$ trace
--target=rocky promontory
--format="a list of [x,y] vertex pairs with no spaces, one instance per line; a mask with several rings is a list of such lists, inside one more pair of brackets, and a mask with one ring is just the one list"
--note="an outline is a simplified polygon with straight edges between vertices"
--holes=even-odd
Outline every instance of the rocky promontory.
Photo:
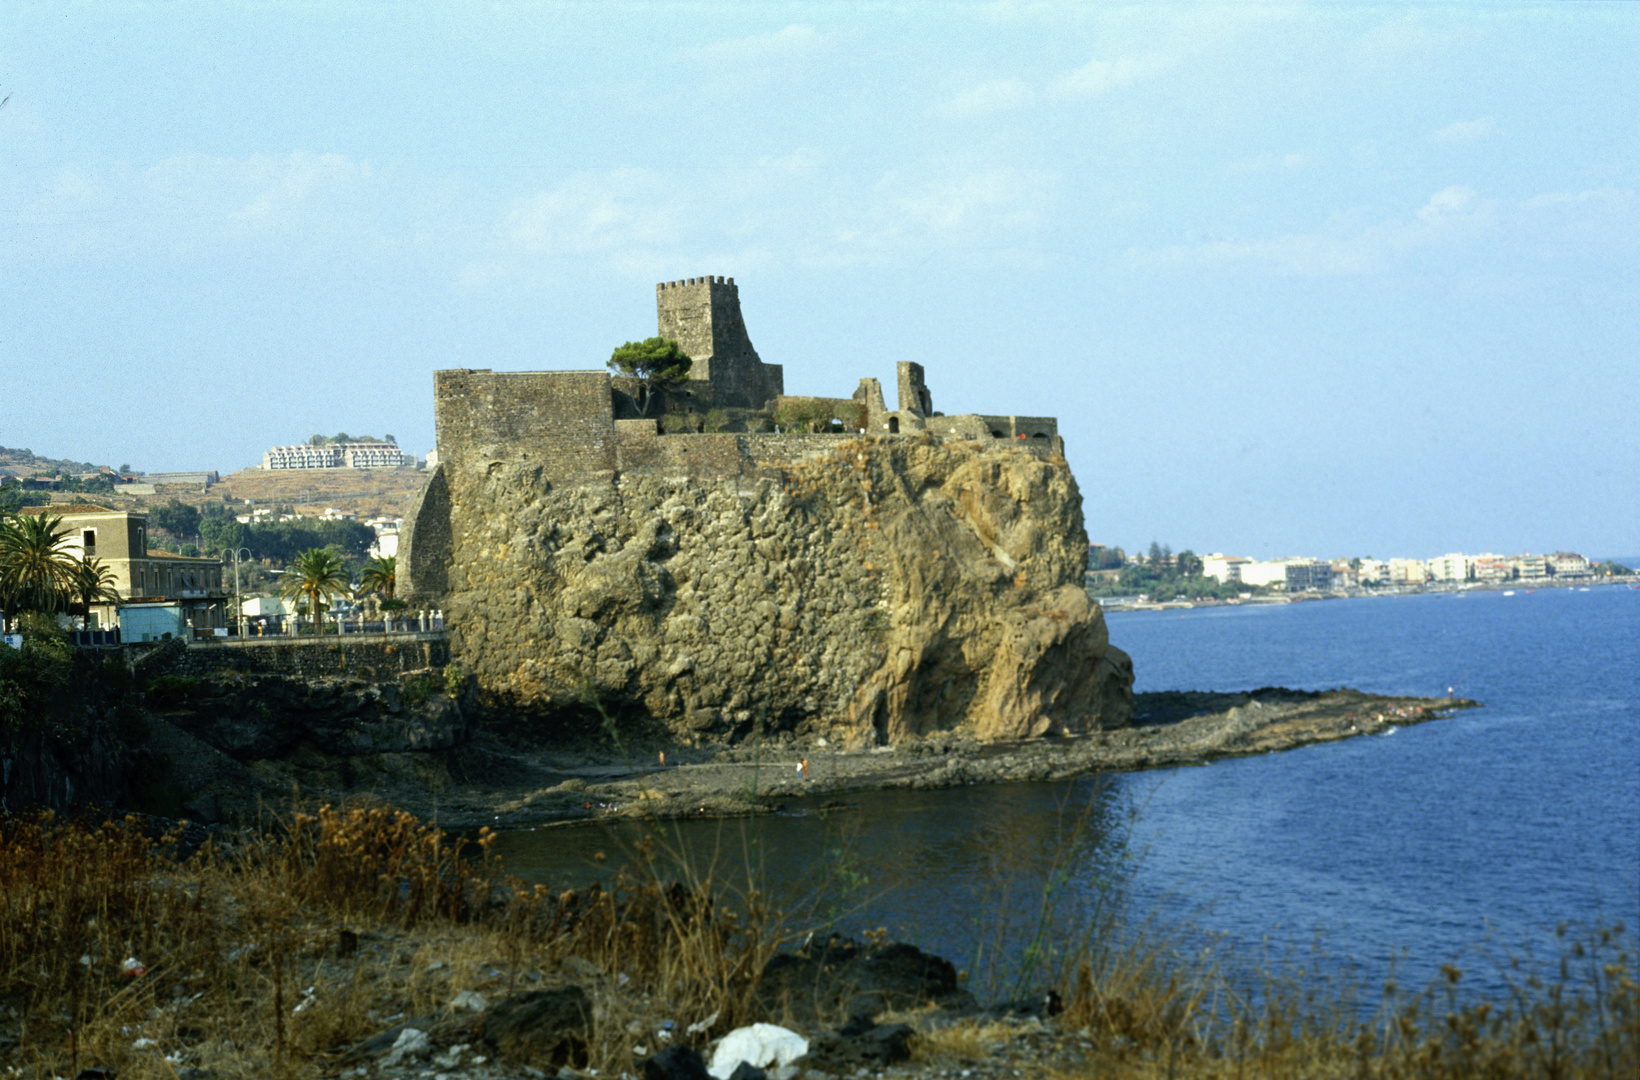
[[[831,439],[778,466],[737,460],[747,436],[698,436],[697,451],[720,454],[712,468],[682,475],[640,468],[558,482],[538,461],[471,454],[444,463],[430,486],[448,506],[449,561],[441,570],[453,660],[472,672],[487,712],[544,732],[590,705],[687,745],[727,744],[781,734],[853,748],[887,745],[940,732],[988,742],[1120,728],[1131,719],[1131,662],[1109,642],[1102,613],[1082,588],[1087,549],[1080,492],[1065,459],[1006,446],[930,437]],[[424,545],[428,526],[418,522],[414,543]]]
[[[157,777],[170,787],[169,805],[143,804],[141,809],[210,822],[252,819],[259,805],[276,806],[296,792],[309,803],[357,800],[390,804],[453,828],[512,827],[634,816],[673,817],[730,816],[768,810],[796,800],[845,798],[852,791],[1065,780],[1101,772],[1168,768],[1384,733],[1474,706],[1473,700],[1378,696],[1347,689],[1313,692],[1271,688],[1235,693],[1175,692],[1136,695],[1136,722],[1125,729],[987,742],[966,734],[940,733],[885,746],[850,748],[820,738],[801,740],[788,732],[734,746],[690,746],[589,731],[572,740],[521,747],[470,723],[471,688],[454,697],[425,688],[441,685],[430,673],[410,673],[397,689],[388,683],[338,679],[303,682],[259,676],[223,675],[150,690],[146,748]],[[282,705],[276,712],[253,704],[271,696]]]

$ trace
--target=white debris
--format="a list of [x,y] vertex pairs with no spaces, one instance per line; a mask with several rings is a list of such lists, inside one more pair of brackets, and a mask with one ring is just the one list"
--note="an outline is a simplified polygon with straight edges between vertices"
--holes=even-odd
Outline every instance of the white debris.
[[461,1011],[484,1012],[489,1006],[488,999],[481,993],[471,990],[463,990],[455,995],[451,1000],[449,1006],[452,1010]]
[[383,1060],[383,1066],[389,1068],[395,1067],[406,1059],[418,1059],[425,1056],[431,1049],[427,1034],[420,1030],[408,1027],[403,1029],[390,1051]]
[[783,1070],[808,1052],[808,1041],[797,1033],[779,1026],[765,1023],[758,1023],[732,1031],[722,1039],[713,1055],[708,1071],[719,1080],[727,1080],[742,1061],[747,1062],[758,1068],[767,1068],[771,1063]]

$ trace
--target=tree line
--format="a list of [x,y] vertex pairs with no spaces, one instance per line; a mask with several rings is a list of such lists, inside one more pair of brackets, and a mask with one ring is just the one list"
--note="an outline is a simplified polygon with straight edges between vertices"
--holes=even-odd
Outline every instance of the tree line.
[[61,518],[45,514],[14,513],[8,510],[0,515],[0,622],[9,630],[22,614],[33,613],[48,617],[63,614],[86,616],[94,603],[116,600],[113,571],[96,558],[78,559],[66,550],[70,531],[61,525]]
[[186,528],[189,523],[150,511],[150,522],[177,537],[196,536],[202,552],[212,555],[243,548],[249,550],[250,558],[286,566],[304,552],[316,548],[334,548],[343,559],[354,562],[366,559],[376,539],[375,529],[358,521],[337,520],[243,523],[225,515],[198,518],[191,530]]
[[1176,599],[1229,598],[1245,593],[1260,593],[1268,590],[1235,582],[1220,582],[1215,578],[1203,576],[1203,560],[1188,548],[1175,554],[1169,545],[1153,540],[1145,554],[1130,562],[1122,548],[1090,545],[1088,590],[1093,596],[1120,596],[1145,595],[1159,602]]

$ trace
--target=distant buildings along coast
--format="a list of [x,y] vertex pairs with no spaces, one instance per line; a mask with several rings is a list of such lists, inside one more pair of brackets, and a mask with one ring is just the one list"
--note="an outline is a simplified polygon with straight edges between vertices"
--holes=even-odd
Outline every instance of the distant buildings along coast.
[[1202,574],[1224,583],[1237,582],[1250,586],[1263,586],[1291,592],[1319,592],[1362,587],[1420,586],[1431,583],[1532,581],[1553,578],[1589,578],[1595,575],[1595,565],[1579,553],[1557,552],[1545,555],[1527,554],[1515,555],[1449,553],[1426,560],[1413,558],[1349,558],[1326,560],[1303,558],[1260,560],[1217,553],[1201,556]]

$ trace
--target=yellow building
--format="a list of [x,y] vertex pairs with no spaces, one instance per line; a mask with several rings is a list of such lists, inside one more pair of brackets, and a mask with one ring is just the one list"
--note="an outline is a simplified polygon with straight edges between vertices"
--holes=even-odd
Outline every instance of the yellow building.
[[[94,557],[110,570],[120,602],[178,602],[186,626],[202,629],[227,627],[227,593],[223,587],[222,564],[216,558],[184,556],[149,548],[147,515],[87,504],[56,504],[22,509],[22,513],[62,518],[58,529],[67,531],[62,550],[78,560]],[[108,629],[117,623],[116,603],[94,605],[91,612],[98,626]]]

